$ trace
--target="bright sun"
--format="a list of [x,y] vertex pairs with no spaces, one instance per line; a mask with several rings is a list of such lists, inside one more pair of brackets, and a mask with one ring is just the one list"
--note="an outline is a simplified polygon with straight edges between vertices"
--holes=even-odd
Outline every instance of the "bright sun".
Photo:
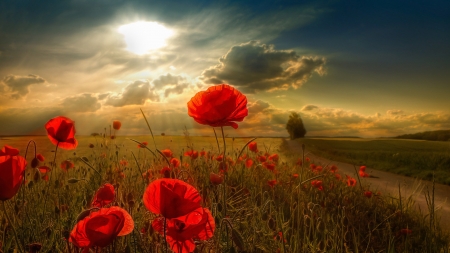
[[128,50],[136,54],[141,55],[148,53],[149,51],[158,49],[162,47],[166,46],[166,40],[174,34],[173,31],[156,22],[147,22],[142,21],[133,23],[123,25],[118,28],[118,32],[124,35]]

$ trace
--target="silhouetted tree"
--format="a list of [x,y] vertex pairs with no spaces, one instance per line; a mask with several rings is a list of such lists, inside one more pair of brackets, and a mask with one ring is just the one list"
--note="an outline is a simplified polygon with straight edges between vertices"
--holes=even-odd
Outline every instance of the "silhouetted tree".
[[289,114],[289,119],[286,125],[286,128],[290,136],[290,139],[302,138],[305,136],[306,132],[306,130],[303,124],[303,122],[299,114],[295,112],[292,112],[290,116]]

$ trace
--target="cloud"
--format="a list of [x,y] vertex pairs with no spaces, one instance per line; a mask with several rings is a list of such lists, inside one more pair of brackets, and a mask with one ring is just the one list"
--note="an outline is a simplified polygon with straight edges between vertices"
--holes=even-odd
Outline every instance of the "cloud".
[[47,81],[43,79],[43,78],[36,75],[31,74],[27,76],[23,76],[9,75],[5,77],[4,78],[2,82],[5,85],[4,90],[9,93],[10,97],[14,99],[18,99],[23,97],[27,95],[30,91],[30,86],[32,85],[44,83]]
[[150,86],[150,83],[147,81],[135,81],[124,88],[120,94],[110,94],[106,100],[105,105],[110,105],[116,107],[120,107],[128,105],[142,105],[148,100],[155,101],[159,101],[159,97]]
[[165,89],[164,93],[165,97],[167,97],[171,94],[182,94],[184,89],[188,87],[188,83],[183,83],[185,84],[181,84],[174,86],[176,87],[170,88]]
[[168,74],[159,76],[160,77],[152,81],[152,85],[153,84],[155,88],[160,89],[166,87],[164,86],[173,85],[178,85],[178,83],[185,80],[185,78],[181,76],[174,76],[169,73]]
[[302,107],[301,111],[311,111],[318,108],[318,106],[314,105],[306,105]]
[[215,84],[228,83],[239,87],[243,92],[252,93],[259,91],[271,91],[279,89],[285,90],[291,87],[296,89],[310,79],[313,73],[321,75],[325,74],[324,66],[325,62],[325,58],[300,56],[295,51],[289,50],[275,50],[273,45],[262,44],[257,41],[250,41],[231,48],[227,53],[219,59],[220,64],[203,71],[201,78],[205,83]]
[[60,105],[66,110],[76,112],[94,112],[101,108],[101,105],[98,101],[97,97],[96,97],[91,94],[83,94],[76,96],[68,97],[64,99],[63,100]]

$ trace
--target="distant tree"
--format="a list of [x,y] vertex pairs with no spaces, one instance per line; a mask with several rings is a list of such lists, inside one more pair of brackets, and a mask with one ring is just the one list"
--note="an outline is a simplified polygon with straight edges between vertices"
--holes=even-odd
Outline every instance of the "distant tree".
[[303,138],[307,132],[303,124],[303,122],[299,114],[295,112],[292,112],[290,116],[289,114],[289,119],[286,125],[286,128],[290,136],[290,139]]

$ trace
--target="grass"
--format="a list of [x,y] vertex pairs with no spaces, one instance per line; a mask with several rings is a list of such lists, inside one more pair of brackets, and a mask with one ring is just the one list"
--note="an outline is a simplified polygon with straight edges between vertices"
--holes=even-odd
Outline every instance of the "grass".
[[[212,185],[209,180],[210,172],[218,173],[219,162],[202,158],[192,160],[184,156],[181,169],[186,173],[178,173],[179,178],[195,186],[203,197],[202,205],[210,209],[215,219],[216,229],[213,238],[207,241],[198,242],[196,252],[449,252],[449,237],[438,227],[430,226],[430,216],[424,217],[413,208],[413,199],[407,196],[400,199],[374,193],[371,198],[366,197],[363,190],[358,187],[349,187],[344,180],[339,180],[326,168],[318,173],[311,171],[305,161],[301,167],[295,163],[302,154],[296,154],[287,149],[282,139],[265,138],[256,140],[260,153],[256,155],[243,147],[251,138],[228,138],[226,143],[228,154],[234,161],[243,148],[243,153],[255,161],[249,169],[242,163],[231,164],[227,176],[226,184]],[[28,181],[14,198],[4,202],[6,212],[0,212],[0,236],[2,244],[0,250],[4,252],[19,252],[32,243],[42,243],[41,252],[81,252],[65,240],[76,223],[77,217],[82,211],[88,209],[95,191],[107,181],[116,187],[116,200],[111,204],[125,208],[132,216],[136,226],[132,234],[114,239],[114,244],[98,250],[102,252],[165,252],[164,239],[149,226],[156,217],[143,206],[142,195],[148,183],[162,176],[159,172],[166,162],[158,155],[150,136],[129,137],[141,141],[149,141],[148,146],[156,155],[145,149],[139,148],[135,142],[119,136],[115,139],[96,137],[78,137],[79,145],[75,151],[57,150],[56,165],[69,158],[76,166],[66,172],[53,165],[53,174],[49,182],[33,177],[36,172],[29,169],[26,177]],[[170,148],[177,157],[190,148],[209,151],[218,156],[218,144],[215,138],[181,136],[183,137],[157,136],[155,141],[159,150]],[[45,156],[47,166],[53,159],[54,146],[45,137],[33,137],[37,144],[37,152]],[[265,153],[281,155],[274,172],[264,168],[257,158]],[[23,138],[2,139],[0,145],[7,144],[20,149],[23,156],[28,140]],[[312,179],[322,181],[323,191],[311,185]],[[268,185],[268,180],[276,180],[277,184],[272,187]],[[148,172],[149,180],[143,180],[142,172]],[[31,160],[35,152],[29,151],[27,161]],[[219,138],[220,151],[224,149],[222,142]],[[401,233],[409,228],[413,233]],[[88,148],[90,143],[96,144],[94,148]]]
[[325,139],[315,138],[305,138],[297,140],[301,143],[307,145],[308,149],[314,154],[334,160],[359,165],[365,165],[372,168],[432,181],[433,171],[435,172],[435,180],[439,183],[450,185],[450,142],[408,140],[388,139],[349,139],[329,138]]

